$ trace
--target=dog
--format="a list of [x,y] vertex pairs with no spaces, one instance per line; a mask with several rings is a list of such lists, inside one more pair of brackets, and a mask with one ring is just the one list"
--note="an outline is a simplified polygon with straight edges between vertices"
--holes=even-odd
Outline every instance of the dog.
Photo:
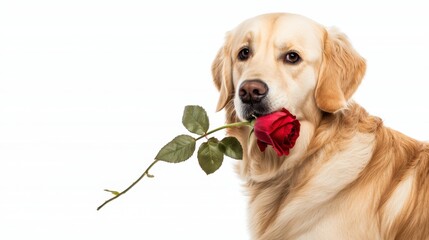
[[[429,239],[429,145],[413,139],[385,126],[380,118],[370,115],[351,98],[361,82],[366,70],[366,62],[355,50],[346,36],[335,28],[326,28],[312,20],[299,15],[283,13],[263,14],[247,20],[226,34],[225,42],[217,54],[212,66],[213,81],[219,92],[217,110],[225,110],[227,123],[247,120],[286,108],[301,122],[300,135],[288,156],[279,157],[272,148],[260,151],[255,137],[247,127],[229,129],[227,134],[238,138],[243,148],[243,158],[237,167],[238,174],[244,180],[249,199],[249,227],[252,239],[263,240],[306,239],[355,239],[359,240],[366,239]],[[240,92],[247,91],[251,96],[244,100]]]

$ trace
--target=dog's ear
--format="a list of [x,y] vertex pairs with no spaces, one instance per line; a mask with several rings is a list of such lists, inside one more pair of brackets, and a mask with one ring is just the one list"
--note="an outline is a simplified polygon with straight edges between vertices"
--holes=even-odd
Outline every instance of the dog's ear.
[[227,33],[225,42],[221,49],[218,51],[217,55],[212,64],[212,72],[213,80],[218,90],[219,90],[220,94],[217,106],[217,111],[222,110],[226,105],[234,96],[234,92],[232,80],[232,63],[230,54],[231,50],[231,37],[229,33]]
[[356,90],[362,80],[366,69],[366,65],[365,61],[353,48],[345,35],[335,29],[325,31],[323,58],[318,81],[315,92],[315,98],[317,106],[323,111],[331,113],[334,113],[347,107],[347,102]]

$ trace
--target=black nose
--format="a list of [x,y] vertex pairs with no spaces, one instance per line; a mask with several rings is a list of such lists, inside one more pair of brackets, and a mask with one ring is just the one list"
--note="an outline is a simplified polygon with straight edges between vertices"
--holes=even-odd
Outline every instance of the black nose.
[[267,95],[268,91],[268,87],[263,81],[259,80],[245,80],[241,85],[239,89],[239,96],[242,102],[245,103],[258,103]]

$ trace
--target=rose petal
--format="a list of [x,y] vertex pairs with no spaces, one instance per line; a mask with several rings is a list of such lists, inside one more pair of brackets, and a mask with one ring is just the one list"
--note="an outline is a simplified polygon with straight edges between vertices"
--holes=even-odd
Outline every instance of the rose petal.
[[290,134],[292,134],[291,139],[292,147],[296,142],[297,138],[299,137],[300,129],[300,124],[298,120],[297,119],[294,123],[293,133]]
[[292,147],[293,147],[296,141],[296,137],[295,132],[293,132],[288,136],[287,141],[289,146]]
[[291,138],[293,138],[293,128],[294,128],[293,124],[289,123],[290,124],[285,125],[283,129],[283,144],[289,147],[289,148],[293,146],[293,144],[291,144]]
[[288,154],[284,154],[285,150],[289,150],[287,149],[286,149],[282,146],[281,146],[276,142],[274,142],[273,147],[273,148],[276,152],[279,157],[283,155],[287,155]]
[[257,144],[261,152],[264,152],[267,146],[267,144],[259,140],[257,140]]
[[286,127],[285,127],[277,129],[278,130],[274,132],[272,137],[273,139],[273,147],[277,152],[279,156],[284,155],[286,155],[283,153],[287,152],[288,154],[289,146],[290,148],[289,144],[285,144],[283,139],[287,139],[288,134],[287,136],[288,131]]
[[254,133],[257,139],[266,143],[272,144],[271,143],[271,138],[268,133],[257,128],[254,128]]
[[273,113],[259,117],[257,119],[254,127],[255,129],[259,129],[260,131],[269,132],[273,129],[273,123],[277,121],[281,118],[285,116],[284,113],[280,112],[275,112]]
[[300,124],[296,117],[287,110],[283,108],[279,111],[264,116],[258,117],[255,123],[254,130],[255,135],[257,139],[257,143],[260,150],[264,151],[268,145],[271,145],[276,152],[278,156],[287,155],[289,154],[289,150],[294,146],[297,139],[299,135]]
[[285,108],[283,108],[279,111],[286,113],[288,115],[293,115]]
[[280,117],[275,121],[271,124],[271,132],[275,131],[276,129],[281,128],[284,123],[287,122],[286,116],[281,116],[283,117]]
[[272,128],[276,129],[283,126],[283,125],[294,122],[295,121],[297,120],[291,116],[283,116],[281,117],[275,121],[273,122],[272,127]]

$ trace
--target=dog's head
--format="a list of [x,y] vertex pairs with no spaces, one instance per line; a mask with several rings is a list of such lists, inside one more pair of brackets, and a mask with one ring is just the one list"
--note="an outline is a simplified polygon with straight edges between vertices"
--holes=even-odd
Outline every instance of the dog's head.
[[249,119],[255,116],[267,114],[278,110],[284,107],[297,116],[300,121],[310,118],[317,112],[325,112],[334,113],[347,107],[347,101],[355,91],[361,81],[365,71],[365,61],[351,46],[345,35],[335,30],[328,30],[311,20],[301,16],[290,14],[266,14],[247,20],[227,34],[225,43],[218,53],[212,65],[212,71],[215,84],[221,93],[216,110],[220,110],[226,107],[229,121],[236,121],[237,117],[242,120]]
[[331,113],[336,113],[347,108],[348,101],[362,80],[366,67],[364,60],[351,46],[345,35],[334,29],[328,29],[307,18],[291,14],[266,14],[245,21],[227,34],[225,43],[218,53],[212,65],[212,70],[214,81],[220,92],[217,110],[226,109],[227,122],[232,122],[249,119],[285,108],[295,115],[301,124],[300,136],[287,158],[278,157],[272,149],[261,153],[256,145],[255,137],[249,137],[249,133],[246,129],[230,130],[230,134],[238,137],[244,147],[244,154],[240,170],[241,175],[250,177],[257,181],[267,179],[276,175],[280,169],[286,170],[295,166],[306,153],[312,138],[324,112]]

